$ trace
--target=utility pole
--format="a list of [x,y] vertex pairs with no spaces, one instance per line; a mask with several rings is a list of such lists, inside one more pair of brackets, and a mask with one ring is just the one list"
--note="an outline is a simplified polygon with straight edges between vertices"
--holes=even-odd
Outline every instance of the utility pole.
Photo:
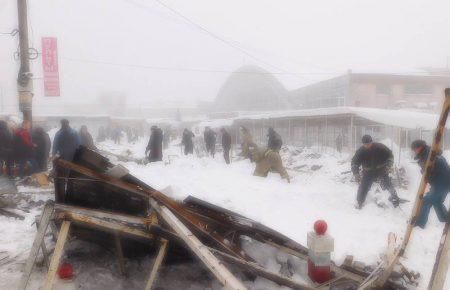
[[33,91],[32,74],[30,71],[29,46],[28,35],[28,29],[27,4],[27,0],[17,0],[18,12],[19,34],[19,45],[20,67],[18,76],[17,80],[19,99],[19,106],[20,110],[23,114],[23,120],[26,121],[32,122],[32,103]]

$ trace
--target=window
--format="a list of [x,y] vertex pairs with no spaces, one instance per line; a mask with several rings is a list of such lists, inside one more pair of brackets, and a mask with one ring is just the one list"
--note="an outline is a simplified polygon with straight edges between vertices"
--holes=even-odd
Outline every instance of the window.
[[433,91],[433,89],[431,85],[421,84],[406,84],[404,90],[406,95],[431,95]]
[[377,95],[390,96],[391,94],[391,89],[390,85],[377,85],[376,88],[376,93]]

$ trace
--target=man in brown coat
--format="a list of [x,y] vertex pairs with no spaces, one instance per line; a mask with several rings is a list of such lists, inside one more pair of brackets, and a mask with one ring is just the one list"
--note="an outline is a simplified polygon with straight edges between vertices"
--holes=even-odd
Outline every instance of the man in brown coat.
[[270,171],[274,171],[279,173],[282,178],[287,180],[290,184],[290,178],[284,166],[280,155],[277,151],[269,149],[264,149],[255,149],[251,151],[252,160],[256,162],[256,165],[254,173],[255,176],[266,177]]

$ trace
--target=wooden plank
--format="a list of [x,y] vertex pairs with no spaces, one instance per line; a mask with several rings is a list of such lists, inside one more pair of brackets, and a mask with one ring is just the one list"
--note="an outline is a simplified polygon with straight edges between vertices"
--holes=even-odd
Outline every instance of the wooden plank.
[[118,261],[120,271],[123,276],[127,275],[126,274],[124,258],[122,246],[120,236],[118,232],[115,232],[114,234],[115,246],[116,254]]
[[233,275],[211,252],[206,246],[201,243],[195,235],[165,206],[160,206],[152,197],[150,200],[152,206],[166,223],[175,231],[191,250],[198,257],[225,288],[234,289],[247,289],[242,282]]
[[138,185],[120,180],[68,161],[57,159],[55,161],[55,165],[65,169],[74,171],[82,174],[88,177],[113,186],[118,189],[121,189],[140,198],[154,199],[161,203],[172,211],[192,229],[201,233],[206,238],[218,245],[226,252],[238,257],[249,259],[239,248],[232,244],[231,244],[222,236],[209,227],[205,222],[187,210],[183,205],[158,191],[145,184]]
[[[49,263],[48,252],[45,243],[45,236],[44,234],[44,238],[41,244],[41,249],[43,257],[43,262],[47,268],[49,267]],[[35,225],[36,223],[37,232],[39,229],[40,221],[38,220],[36,220]]]
[[132,217],[120,214],[113,214],[85,208],[68,206],[62,206],[56,203],[55,208],[56,213],[55,216],[58,219],[67,219],[72,221],[77,224],[93,228],[99,228],[112,233],[119,232],[123,235],[127,235],[135,238],[153,241],[155,236],[159,236],[184,246],[184,242],[174,233],[157,225],[152,223],[155,220],[144,218]]
[[43,290],[52,290],[54,285],[56,276],[60,263],[61,258],[64,252],[64,247],[69,234],[70,226],[70,221],[63,221],[58,237],[54,252],[51,260],[49,269],[47,274],[47,278]]
[[145,231],[134,228],[115,222],[107,221],[92,217],[81,214],[69,212],[66,212],[58,214],[57,218],[66,219],[70,220],[74,222],[93,226],[94,227],[99,227],[108,230],[112,232],[119,232],[136,237],[150,240],[154,238],[153,235]]
[[36,235],[25,266],[19,285],[17,289],[20,290],[24,290],[26,287],[32,271],[41,245],[44,239],[45,234],[51,217],[53,213],[53,204],[48,202],[45,206],[39,223],[39,227]]
[[391,261],[393,258],[395,254],[396,244],[396,236],[394,233],[390,232],[388,235],[388,245],[387,249],[386,258],[387,261]]
[[238,258],[232,256],[212,248],[209,248],[210,251],[219,256],[229,263],[238,266],[243,269],[254,273],[258,275],[274,282],[280,285],[287,286],[293,289],[298,290],[311,290],[315,288],[295,281],[287,277],[283,276],[271,271],[265,269],[257,264],[252,262],[248,262],[242,259]]
[[168,244],[168,240],[162,239],[160,247],[157,256],[153,265],[151,273],[145,289],[146,290],[151,290],[156,280],[159,269],[167,253]]
[[123,214],[114,213],[100,210],[69,205],[56,203],[55,206],[55,211],[60,212],[68,212],[80,214],[87,215],[98,218],[105,219],[113,219],[115,220],[119,219],[126,223],[143,224],[150,223],[151,221],[150,219],[139,217]]
[[449,258],[450,244],[450,238],[448,234],[450,230],[450,220],[447,221],[442,234],[438,251],[436,255],[436,259],[428,287],[428,290],[442,290],[445,284],[446,277],[448,270],[449,266],[449,262],[450,256]]

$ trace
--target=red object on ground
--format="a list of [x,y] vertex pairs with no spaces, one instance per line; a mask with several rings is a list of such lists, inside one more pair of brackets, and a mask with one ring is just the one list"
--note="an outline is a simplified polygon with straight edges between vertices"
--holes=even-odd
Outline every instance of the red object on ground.
[[63,263],[59,268],[58,274],[61,280],[62,279],[72,279],[73,277],[73,269],[72,265],[68,263]]
[[308,259],[308,276],[315,282],[320,283],[324,283],[332,279],[331,266],[332,265],[324,266],[317,266],[310,260],[312,259]]
[[327,223],[323,220],[317,220],[314,224],[314,229],[317,235],[324,235],[326,233],[327,229]]

